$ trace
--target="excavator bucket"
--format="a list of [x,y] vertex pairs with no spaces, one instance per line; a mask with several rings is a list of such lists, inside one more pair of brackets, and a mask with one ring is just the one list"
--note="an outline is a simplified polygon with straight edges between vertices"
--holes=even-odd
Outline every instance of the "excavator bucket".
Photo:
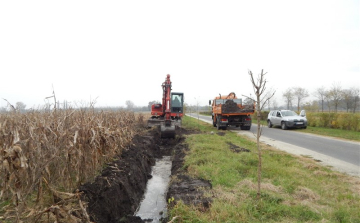
[[160,126],[161,134],[161,138],[175,138],[175,125],[174,123],[170,121],[171,122],[164,122],[166,121],[162,122]]
[[148,118],[147,127],[148,127],[150,128],[154,126],[160,126],[162,122],[163,124],[164,120],[165,119],[154,118],[150,118],[149,120]]
[[183,120],[179,119],[177,120],[173,120],[174,125],[180,127],[181,127],[182,121]]
[[[151,118],[149,119],[148,119],[147,123],[147,127],[150,128],[154,126],[159,126],[164,122],[164,118]],[[182,124],[182,120],[180,119],[176,120],[172,120],[173,125],[180,127],[181,127]]]

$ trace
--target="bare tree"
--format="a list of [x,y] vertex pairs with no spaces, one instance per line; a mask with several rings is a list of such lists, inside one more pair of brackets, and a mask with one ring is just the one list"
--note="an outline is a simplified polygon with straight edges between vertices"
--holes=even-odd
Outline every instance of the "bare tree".
[[352,104],[354,103],[353,98],[353,94],[352,89],[344,89],[342,92],[342,99],[344,103],[343,104],[345,110],[346,108],[346,112],[350,112],[348,111],[351,110],[354,105]]
[[294,98],[293,90],[290,88],[289,88],[283,93],[283,97],[285,98],[287,106],[287,109],[291,109],[292,105],[292,102]]
[[313,100],[313,101],[306,102],[303,106],[303,107],[305,110],[314,112],[319,111],[319,104],[317,100]]
[[330,92],[328,91],[326,91],[324,96],[324,100],[326,103],[328,107],[330,113],[331,109],[331,99]]
[[299,87],[295,87],[293,91],[293,94],[296,99],[297,103],[297,110],[299,114],[300,111],[300,106],[303,99],[309,96],[309,94],[307,90],[303,88]]
[[274,110],[278,109],[278,104],[276,100],[274,100],[276,99],[272,100],[272,106]]
[[354,87],[352,88],[353,98],[353,102],[354,100],[353,107],[353,112],[354,114],[356,110],[359,105],[358,104],[360,96],[360,88],[358,87]]
[[265,97],[262,97],[266,89],[266,83],[267,83],[266,79],[264,79],[265,74],[262,69],[260,74],[259,74],[256,81],[254,79],[253,74],[250,70],[249,73],[253,87],[254,92],[256,97],[256,101],[257,119],[257,146],[259,163],[258,164],[258,185],[257,198],[260,199],[261,191],[261,183],[262,163],[262,159],[260,143],[261,129],[260,121],[261,117],[261,111],[262,109],[269,100],[274,96],[275,92],[276,91],[265,93]]
[[133,110],[135,106],[133,102],[131,100],[127,100],[125,103],[127,107],[127,109],[132,111]]
[[349,89],[344,89],[342,92],[342,99],[344,107],[348,113],[350,111],[354,113],[355,113],[356,109],[357,109],[358,105],[359,98],[360,88],[356,87],[353,87]]
[[26,106],[23,102],[17,102],[15,107],[16,107],[17,110],[21,112],[23,112],[25,110]]
[[[272,94],[276,91],[272,88],[269,88],[271,89],[267,90],[264,96],[264,98],[268,98],[267,103],[268,109],[270,112],[271,108],[271,105],[273,100],[271,95]],[[267,97],[270,96],[271,96],[271,97]]]
[[326,93],[327,92],[325,87],[323,86],[321,87],[316,89],[316,92],[315,90],[314,95],[321,103],[322,113],[324,109],[324,104]]
[[334,106],[335,112],[337,112],[338,107],[341,101],[343,95],[342,90],[342,89],[339,83],[334,83],[328,93],[331,100],[331,102]]
[[151,111],[151,107],[154,103],[155,104],[161,103],[155,100],[154,101],[150,101],[148,104],[148,108],[150,112]]

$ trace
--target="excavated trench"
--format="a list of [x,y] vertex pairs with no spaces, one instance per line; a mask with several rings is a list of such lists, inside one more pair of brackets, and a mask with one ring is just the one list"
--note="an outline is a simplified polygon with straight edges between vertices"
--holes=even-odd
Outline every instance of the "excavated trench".
[[168,186],[170,180],[171,170],[171,156],[164,156],[163,158],[157,159],[155,164],[152,168],[152,172],[151,173],[152,177],[147,183],[147,185],[143,200],[141,202],[135,214],[145,221],[148,219],[152,222],[156,223],[161,222],[161,219],[165,219],[167,216],[167,209],[166,194]]
[[176,139],[161,139],[159,130],[152,129],[143,135],[137,135],[133,140],[131,146],[122,152],[122,154],[106,167],[99,176],[97,176],[93,182],[86,183],[79,188],[83,193],[82,200],[88,202],[88,212],[92,221],[97,223],[130,222],[167,222],[167,210],[168,200],[171,199],[170,206],[181,200],[186,204],[191,205],[196,205],[202,210],[209,207],[211,199],[203,196],[203,189],[207,189],[211,188],[210,182],[200,179],[194,179],[188,176],[181,167],[183,166],[183,160],[188,147],[184,142],[184,134],[195,134],[194,132],[190,132],[182,128],[176,130]]

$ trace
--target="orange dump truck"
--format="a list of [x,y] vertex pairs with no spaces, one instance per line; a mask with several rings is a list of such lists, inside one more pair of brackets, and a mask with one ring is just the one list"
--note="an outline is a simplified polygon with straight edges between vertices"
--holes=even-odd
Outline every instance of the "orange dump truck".
[[255,110],[255,103],[243,105],[241,98],[237,98],[235,93],[233,91],[228,95],[223,95],[225,96],[220,95],[211,100],[210,99],[208,104],[212,106],[212,114],[213,126],[218,129],[222,129],[226,130],[228,126],[232,126],[239,127],[243,130],[250,130],[251,126],[251,117],[250,115],[254,114]]

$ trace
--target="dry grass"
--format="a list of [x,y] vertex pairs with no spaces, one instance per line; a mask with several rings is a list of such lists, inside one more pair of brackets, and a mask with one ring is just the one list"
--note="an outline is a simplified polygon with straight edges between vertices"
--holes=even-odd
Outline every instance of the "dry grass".
[[11,222],[41,222],[43,218],[56,220],[58,222],[89,222],[84,204],[80,200],[79,195],[75,190],[79,185],[92,179],[101,170],[105,163],[111,161],[114,156],[122,151],[131,141],[136,132],[138,123],[144,124],[144,118],[142,114],[136,116],[131,112],[122,111],[110,112],[96,112],[92,110],[57,110],[49,112],[35,111],[23,114],[15,113],[0,114],[0,217],[0,221]]

